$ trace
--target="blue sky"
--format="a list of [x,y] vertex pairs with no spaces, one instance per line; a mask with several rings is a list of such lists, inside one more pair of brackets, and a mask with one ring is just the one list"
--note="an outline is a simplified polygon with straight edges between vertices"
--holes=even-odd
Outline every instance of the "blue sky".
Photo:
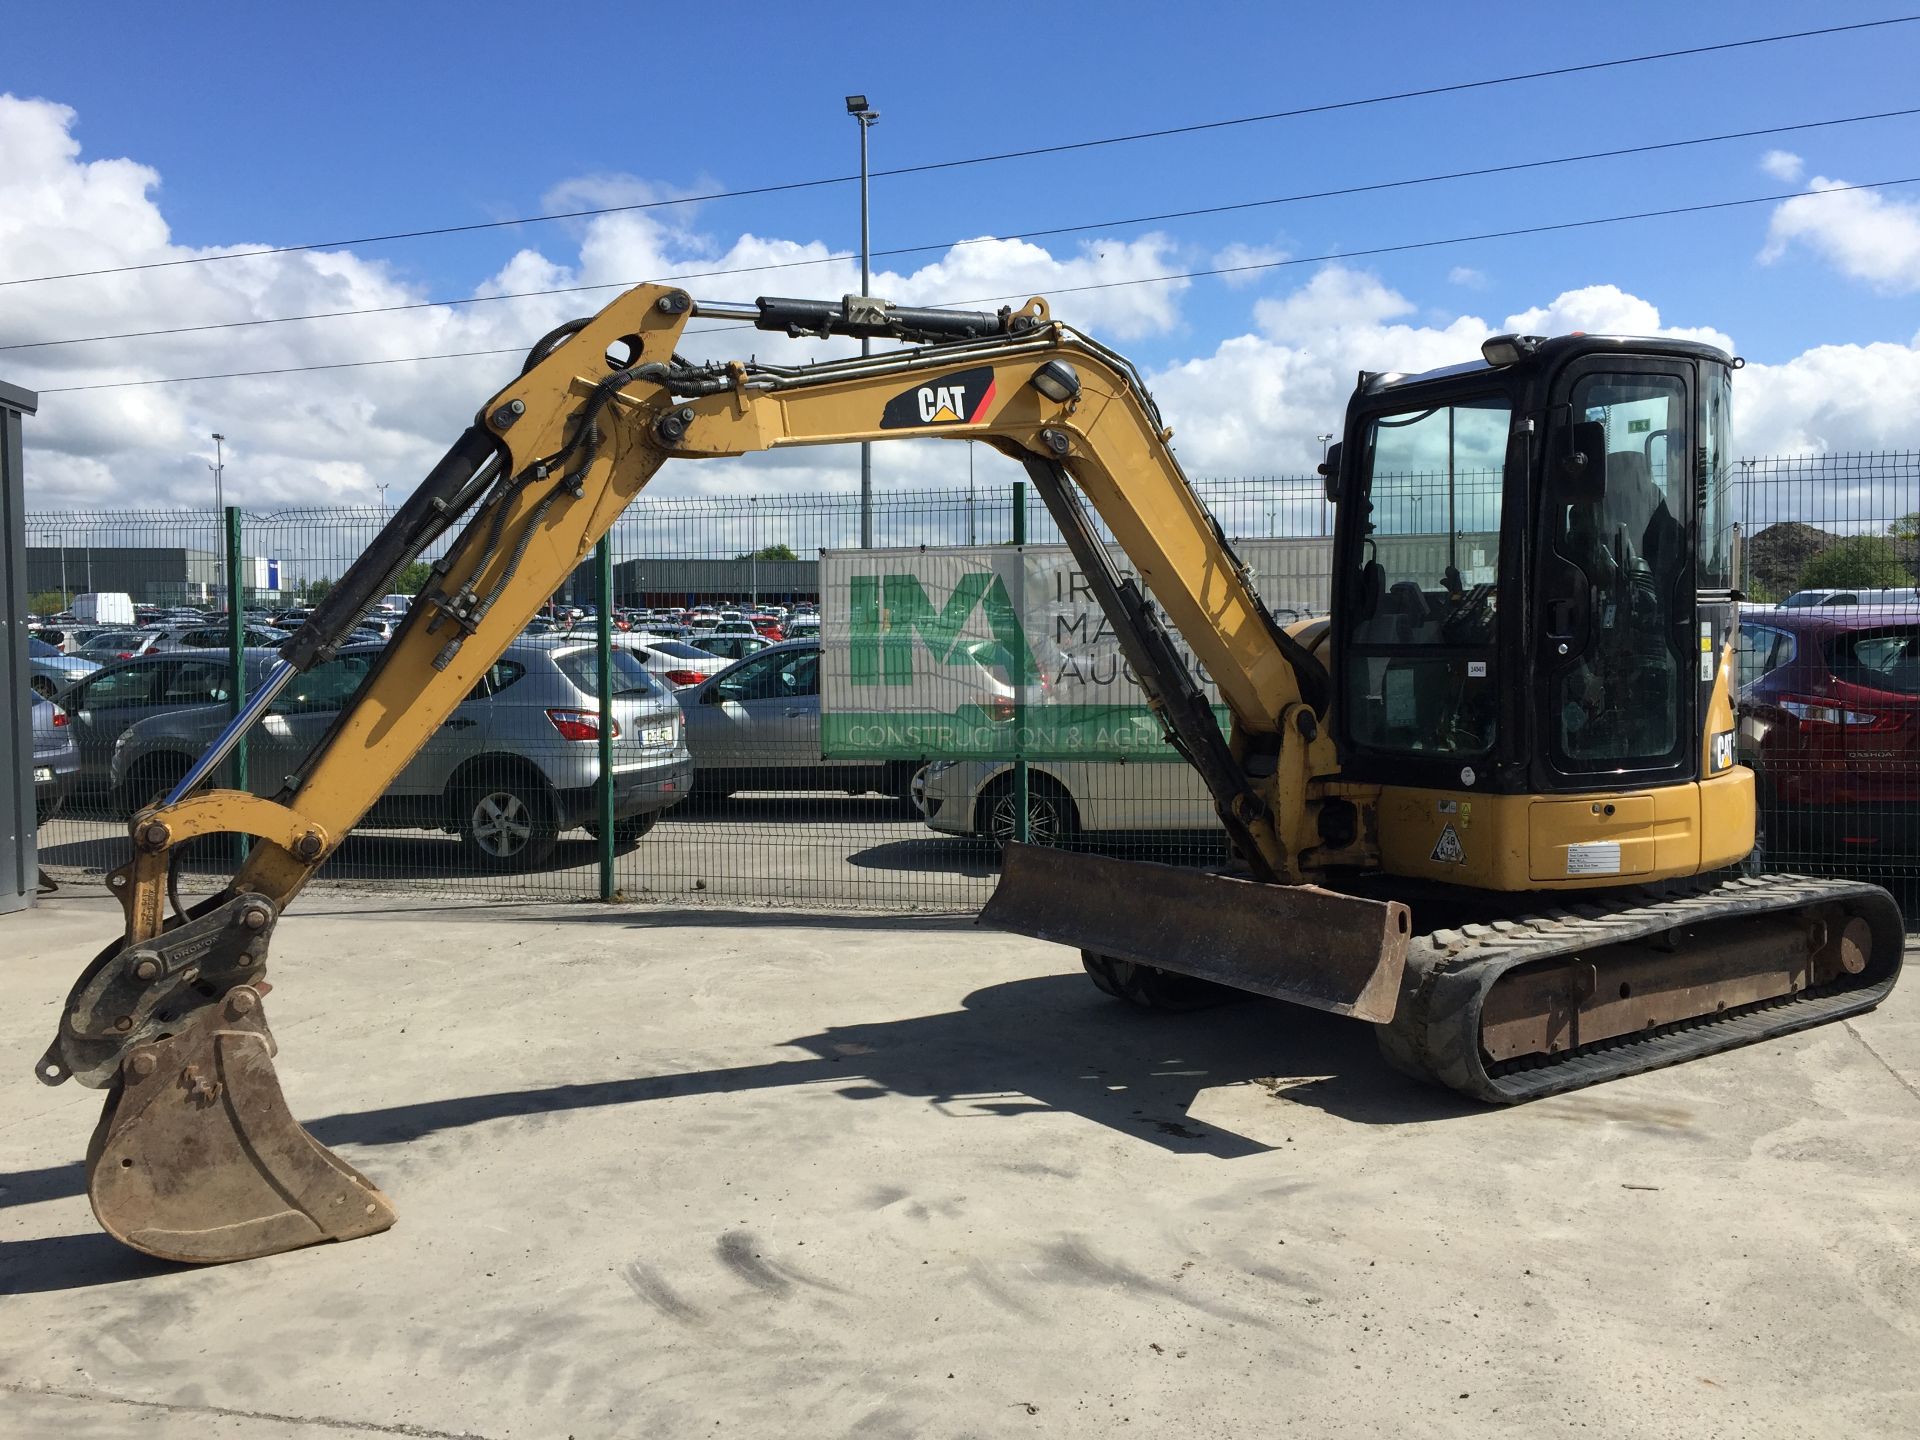
[[[584,195],[680,194],[850,174],[858,139],[841,97],[863,90],[883,115],[872,134],[876,169],[1087,139],[1904,13],[1888,4],[1619,4],[1599,10],[1531,4],[1175,7],[1122,4],[1086,9],[1029,6],[541,7],[492,4],[28,7],[11,16],[0,92],[70,107],[82,161],[124,157],[158,173],[148,197],[176,247],[283,244],[523,215]],[[1919,105],[1920,23],[873,182],[875,249],[1076,225],[1099,228],[1037,242],[1063,259],[1161,237],[1125,273],[1204,269],[1237,256],[1315,257],[1489,230],[1794,191],[1815,175],[1857,183],[1920,175],[1920,116],[1145,226],[1103,223],[1146,214]],[[1775,206],[1755,207],[1366,258],[1340,268],[1373,286],[1324,282],[1326,304],[1373,305],[1376,321],[1443,332],[1464,316],[1495,323],[1589,287],[1610,285],[1657,308],[1660,324],[1726,333],[1749,359],[1782,366],[1822,346],[1913,348],[1920,322],[1920,282],[1840,263],[1832,235],[1768,244]],[[1273,319],[1325,267],[1310,263],[1169,288],[1165,312],[1119,324],[1127,351],[1152,372],[1213,360],[1237,336],[1302,343]],[[363,247],[353,253],[380,283],[421,299],[471,295],[527,250],[574,275],[606,276],[582,255],[591,227],[576,221]],[[856,188],[841,184],[659,212],[679,256],[734,253],[743,234],[848,251],[858,242]],[[179,341],[0,355],[0,375],[48,388],[136,374],[153,377],[285,363],[290,337],[243,331]],[[0,290],[0,343],[192,320],[187,276],[162,271],[136,295],[93,280]],[[221,382],[146,391],[185,436],[267,396]],[[142,449],[82,432],[133,428],[106,413],[40,427],[47,453],[125,467]],[[695,294],[719,300],[846,289],[837,268],[693,281]],[[366,355],[425,354],[445,339],[400,319],[363,340]],[[1240,468],[1297,466],[1298,438],[1334,417],[1321,413],[1274,431],[1279,454],[1249,449]],[[0,278],[38,272],[29,214],[0,235]],[[468,408],[506,376],[502,362],[440,364]],[[423,421],[418,443],[355,458],[342,486],[419,461],[431,428]],[[243,290],[260,315],[315,302],[300,286],[267,282]],[[118,482],[53,462],[54,494],[78,501]],[[285,465],[322,454],[341,437],[315,434],[271,452]],[[1327,346],[1324,364],[1347,367],[1323,413],[1351,381],[1352,347]],[[936,249],[886,263],[907,272],[942,258]],[[1821,445],[1887,440],[1806,429]],[[1800,156],[1800,170],[1762,166],[1769,149]],[[1914,205],[1920,185],[1884,190],[1888,205]],[[1067,295],[1056,314],[1107,313]]]

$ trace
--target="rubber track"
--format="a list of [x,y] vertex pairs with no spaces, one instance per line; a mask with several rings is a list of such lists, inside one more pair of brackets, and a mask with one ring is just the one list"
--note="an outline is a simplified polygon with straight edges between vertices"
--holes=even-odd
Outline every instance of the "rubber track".
[[[1605,903],[1571,905],[1530,916],[1433,932],[1413,938],[1396,1019],[1376,1032],[1384,1056],[1402,1072],[1490,1103],[1513,1104],[1647,1071],[1818,1025],[1872,1008],[1891,990],[1899,974],[1905,935],[1898,906],[1886,891],[1867,883],[1784,875],[1732,879],[1656,900],[1628,895]],[[1869,921],[1874,936],[1867,970],[1823,987],[1596,1043],[1558,1056],[1489,1067],[1480,1045],[1482,1001],[1496,980],[1516,966],[1730,917],[1789,911],[1838,903]]]

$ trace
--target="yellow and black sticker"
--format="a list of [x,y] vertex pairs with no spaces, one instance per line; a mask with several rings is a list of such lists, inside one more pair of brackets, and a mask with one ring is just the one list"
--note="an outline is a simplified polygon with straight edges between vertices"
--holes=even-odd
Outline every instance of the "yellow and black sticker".
[[1710,738],[1710,773],[1718,774],[1733,767],[1735,760],[1734,732],[1730,730],[1714,733]]
[[937,378],[896,395],[885,405],[879,428],[884,430],[950,424],[974,424],[983,421],[995,396],[995,377],[991,367],[977,367]]

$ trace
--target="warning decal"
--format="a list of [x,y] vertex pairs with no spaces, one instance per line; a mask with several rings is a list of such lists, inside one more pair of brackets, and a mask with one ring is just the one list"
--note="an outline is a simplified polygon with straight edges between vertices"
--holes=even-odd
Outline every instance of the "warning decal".
[[1430,854],[1430,861],[1437,863],[1455,865],[1464,864],[1466,859],[1464,849],[1452,823],[1448,822],[1444,826]]

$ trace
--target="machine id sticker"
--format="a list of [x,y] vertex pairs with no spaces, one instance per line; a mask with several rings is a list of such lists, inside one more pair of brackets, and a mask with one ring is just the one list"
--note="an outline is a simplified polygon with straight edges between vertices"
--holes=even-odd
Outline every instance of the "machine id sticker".
[[1567,851],[1567,874],[1572,875],[1618,875],[1621,870],[1620,842],[1616,841],[1601,842],[1582,842],[1569,845]]
[[1455,865],[1465,864],[1466,858],[1464,849],[1452,823],[1445,824],[1430,854],[1430,860],[1435,863]]
[[1715,656],[1713,647],[1711,622],[1700,622],[1700,678],[1702,682],[1712,682],[1715,675]]
[[1467,673],[1469,678],[1484,678],[1487,674],[1487,661],[1469,661],[1467,665]]

